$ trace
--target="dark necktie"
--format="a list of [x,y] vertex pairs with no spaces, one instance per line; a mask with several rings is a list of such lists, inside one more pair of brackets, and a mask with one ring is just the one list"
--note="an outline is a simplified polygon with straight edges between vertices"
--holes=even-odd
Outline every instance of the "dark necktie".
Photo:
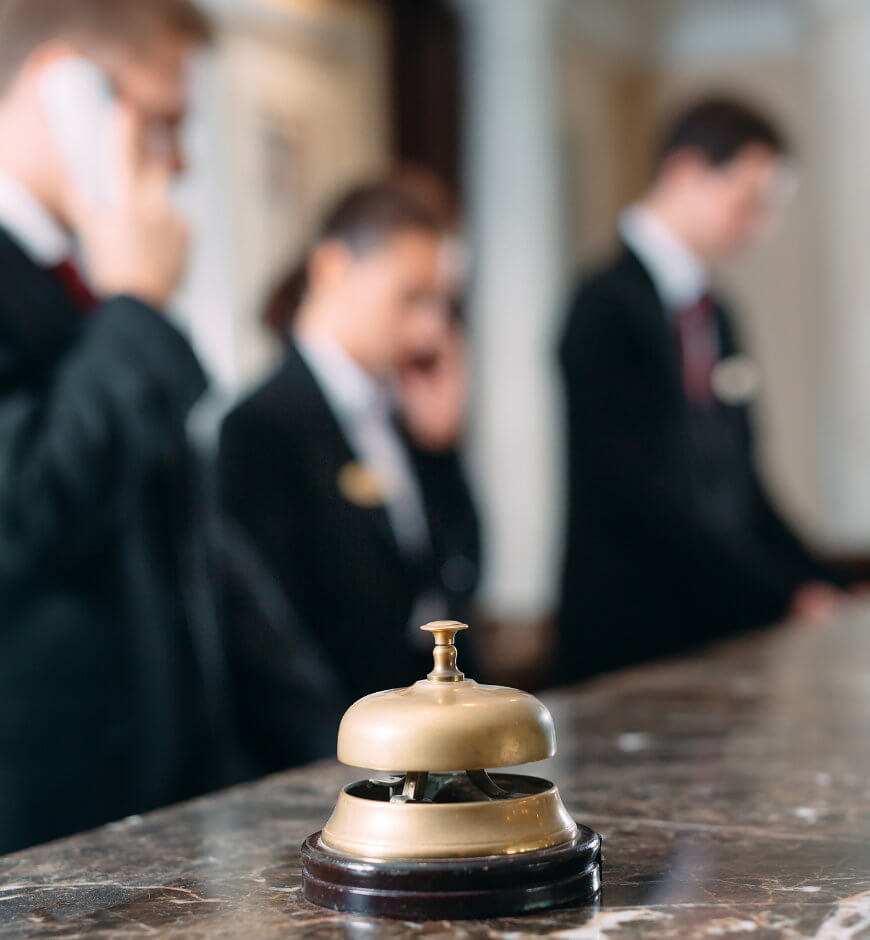
[[674,319],[676,328],[684,387],[687,398],[692,404],[711,405],[714,400],[712,385],[712,376],[718,360],[718,345],[712,297],[706,293],[696,303],[677,312]]
[[51,270],[57,276],[62,283],[69,297],[84,316],[93,313],[98,304],[98,299],[92,292],[82,277],[78,269],[72,261],[66,260]]

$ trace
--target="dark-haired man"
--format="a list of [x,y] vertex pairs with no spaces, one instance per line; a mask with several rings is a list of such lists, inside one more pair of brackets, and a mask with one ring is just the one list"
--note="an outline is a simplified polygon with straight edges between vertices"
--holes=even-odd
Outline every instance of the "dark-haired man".
[[301,277],[292,278],[299,307],[284,311],[283,338],[288,342],[286,360],[278,372],[228,419],[223,433],[221,460],[226,506],[262,553],[302,619],[313,631],[348,699],[404,683],[427,668],[430,653],[417,628],[430,619],[461,618],[477,581],[478,537],[476,516],[456,453],[464,424],[466,382],[461,337],[450,311],[455,282],[444,224],[404,188],[381,183],[362,187],[348,194],[325,220]]
[[572,306],[561,350],[569,413],[570,483],[569,527],[560,620],[557,679],[565,681],[683,649],[721,635],[774,621],[786,615],[825,616],[843,597],[836,576],[806,550],[770,502],[755,469],[749,411],[757,383],[753,364],[740,353],[732,322],[711,291],[710,267],[752,243],[768,223],[782,173],[787,144],[777,129],[762,115],[734,100],[710,99],[697,104],[676,121],[666,136],[653,182],[642,200],[623,214],[620,228],[622,244],[615,260],[583,281]]
[[167,198],[172,174],[182,165],[177,133],[186,108],[186,67],[193,53],[209,37],[209,24],[189,0],[12,0],[0,26],[0,649],[0,854],[192,795],[220,782],[221,712],[224,700],[220,654],[192,503],[185,421],[206,383],[188,342],[163,313],[185,266],[188,235]]

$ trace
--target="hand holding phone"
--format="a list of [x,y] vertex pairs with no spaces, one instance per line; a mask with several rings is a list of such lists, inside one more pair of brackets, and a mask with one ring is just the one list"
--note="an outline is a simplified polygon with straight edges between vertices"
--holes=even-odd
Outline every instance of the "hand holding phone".
[[144,158],[142,118],[135,110],[125,104],[117,104],[113,124],[114,152],[118,154],[115,172],[115,193],[108,202],[98,203],[88,194],[73,188],[69,200],[69,209],[73,230],[79,240],[94,291],[103,297],[129,294],[161,310],[171,297],[183,275],[188,256],[189,228],[171,204],[172,169],[167,162]]
[[138,111],[117,99],[108,77],[90,60],[70,54],[47,65],[39,79],[42,108],[67,176],[65,184],[68,221],[81,246],[92,289],[103,298],[123,294],[136,296],[158,308],[167,302],[183,274],[188,252],[187,228],[169,201],[173,169],[169,159],[146,154],[144,119]]
[[403,416],[407,429],[419,446],[434,453],[446,452],[457,446],[464,430],[467,415],[470,383],[467,349],[462,329],[457,323],[446,325],[439,346],[428,354],[407,363],[399,372],[399,390]]

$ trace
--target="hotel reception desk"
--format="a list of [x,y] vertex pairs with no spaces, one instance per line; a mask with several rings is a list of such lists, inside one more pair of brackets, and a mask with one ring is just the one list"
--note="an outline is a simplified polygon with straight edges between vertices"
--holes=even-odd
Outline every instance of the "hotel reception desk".
[[604,836],[603,892],[593,904],[502,920],[413,923],[335,914],[312,906],[301,895],[300,844],[329,817],[339,788],[360,774],[333,763],[320,764],[0,860],[0,937],[227,937],[252,938],[545,937],[570,938],[821,937],[870,937],[870,609],[862,608],[828,626],[790,626],[744,638],[679,661],[648,666],[544,697],[555,718],[560,755],[534,769],[555,781],[570,812]]

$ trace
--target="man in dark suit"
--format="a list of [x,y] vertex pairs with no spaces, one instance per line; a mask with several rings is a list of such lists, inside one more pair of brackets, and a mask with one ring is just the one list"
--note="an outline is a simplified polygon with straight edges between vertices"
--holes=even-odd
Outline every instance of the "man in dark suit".
[[429,671],[430,644],[418,642],[418,627],[430,619],[461,618],[476,584],[479,552],[477,520],[457,452],[465,410],[465,374],[459,326],[451,320],[447,238],[438,218],[402,188],[376,183],[353,191],[328,216],[295,289],[281,294],[300,298],[298,307],[285,310],[286,359],[279,372],[230,416],[223,431],[221,458],[223,488],[228,511],[248,533],[303,620],[312,631],[343,686],[346,701],[380,689],[407,684]]
[[[192,795],[224,780],[224,672],[193,493],[196,489],[185,434],[186,416],[205,388],[205,376],[189,344],[163,312],[185,266],[188,234],[167,199],[172,172],[181,165],[175,134],[184,112],[186,61],[210,33],[206,20],[187,0],[20,0],[7,6],[0,31],[0,604],[0,854]],[[88,121],[100,101],[68,100],[59,114],[57,98],[96,65],[114,89],[116,188],[110,201],[96,202],[69,147],[77,126],[60,130],[60,119]],[[89,141],[94,162],[103,156],[97,139]],[[76,270],[76,253],[86,265]]]
[[788,614],[823,617],[842,599],[841,579],[807,550],[773,506],[756,471],[749,410],[758,383],[756,366],[741,353],[730,317],[710,289],[710,267],[752,241],[765,224],[781,178],[785,144],[778,131],[760,114],[735,101],[710,98],[681,115],[666,135],[654,182],[642,201],[622,215],[620,251],[612,262],[582,282],[571,309],[560,353],[568,402],[570,499],[556,678],[563,682],[690,647],[722,635],[775,621]]

